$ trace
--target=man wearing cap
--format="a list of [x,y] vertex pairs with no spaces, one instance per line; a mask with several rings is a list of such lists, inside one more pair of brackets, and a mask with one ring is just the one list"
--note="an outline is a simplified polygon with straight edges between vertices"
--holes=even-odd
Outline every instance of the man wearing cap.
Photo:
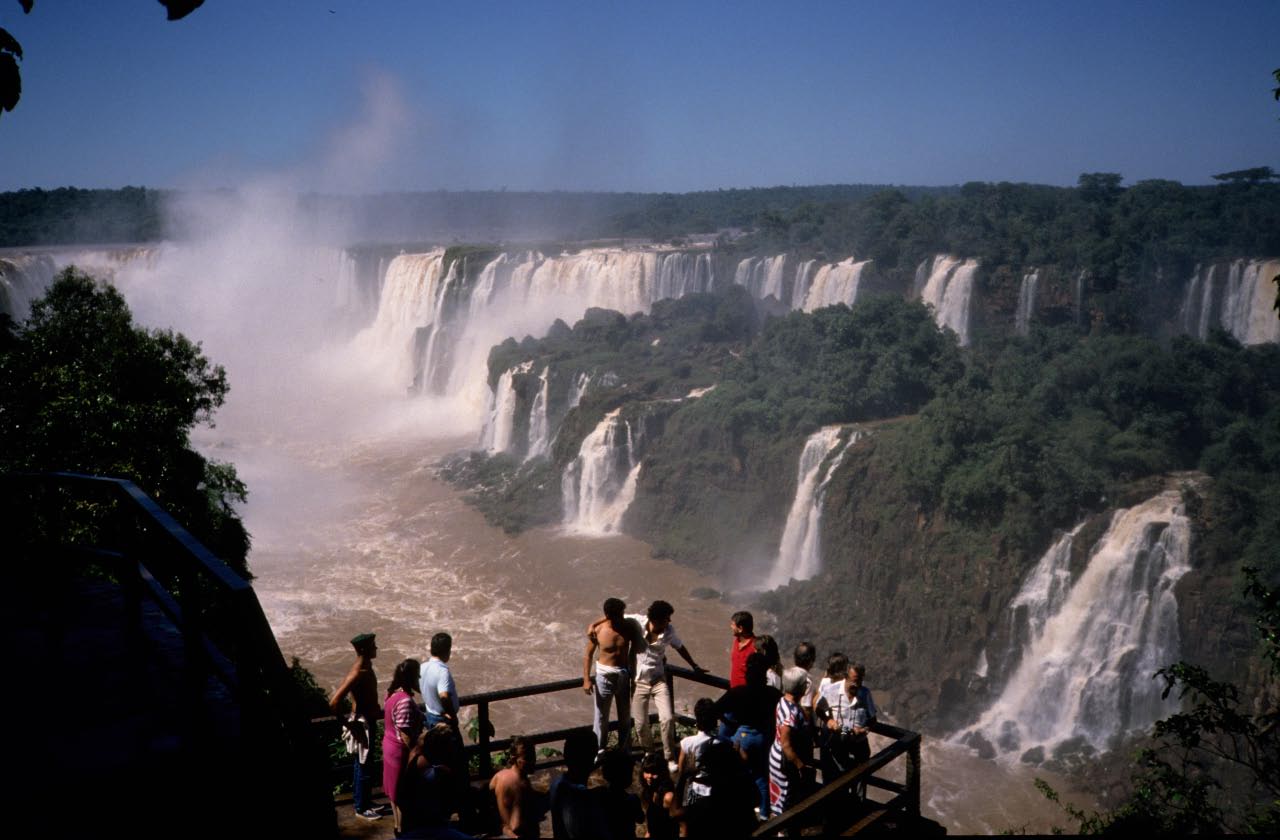
[[351,639],[357,658],[348,674],[330,700],[330,708],[335,715],[339,714],[342,701],[350,695],[354,708],[349,718],[343,721],[345,739],[349,752],[355,755],[353,785],[354,806],[357,816],[371,820],[380,818],[381,813],[372,807],[372,789],[373,777],[370,766],[372,737],[374,724],[382,715],[377,694],[377,680],[371,662],[377,656],[376,636],[371,633],[361,633]]

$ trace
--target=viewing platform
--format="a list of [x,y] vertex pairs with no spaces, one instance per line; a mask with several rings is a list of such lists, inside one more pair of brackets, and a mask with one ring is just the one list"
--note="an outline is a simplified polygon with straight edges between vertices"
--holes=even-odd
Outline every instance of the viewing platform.
[[[9,599],[0,617],[0,631],[12,658],[9,694],[21,704],[10,736],[20,771],[7,789],[10,823],[19,835],[57,836],[112,832],[132,837],[253,835],[288,837],[391,837],[391,818],[370,822],[351,818],[350,796],[334,798],[335,782],[350,778],[350,759],[332,759],[327,751],[338,724],[333,717],[318,717],[293,679],[250,584],[230,570],[129,481],[68,474],[0,476],[0,497],[9,545]],[[786,813],[762,823],[752,835],[883,832],[943,833],[937,824],[920,816],[920,734],[878,723],[872,731],[890,741],[862,765],[825,785]],[[472,787],[486,786],[494,757],[508,747],[509,737],[489,738],[487,726],[495,703],[582,688],[580,677],[463,696],[459,704],[474,709],[479,737],[464,749],[476,759]],[[672,680],[724,690],[729,684],[722,678],[671,666]],[[557,746],[584,726],[524,734],[532,743]],[[537,772],[545,775],[563,763],[558,754],[538,761]],[[859,782],[871,791],[865,804],[851,793]]]

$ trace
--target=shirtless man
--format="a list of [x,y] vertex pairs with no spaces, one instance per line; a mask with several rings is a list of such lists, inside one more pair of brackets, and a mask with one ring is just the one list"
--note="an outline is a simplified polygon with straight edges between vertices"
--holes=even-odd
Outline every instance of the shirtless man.
[[[583,673],[583,691],[589,694],[595,691],[595,710],[593,727],[601,753],[607,744],[609,708],[611,700],[616,703],[619,726],[619,747],[626,747],[629,742],[631,726],[629,710],[631,674],[634,670],[635,657],[642,646],[641,638],[642,632],[638,625],[624,617],[625,603],[618,598],[608,598],[603,605],[604,616],[587,627],[588,642],[584,656]],[[591,674],[591,664],[598,651],[594,681]]]
[[382,715],[377,694],[377,680],[371,663],[377,654],[375,634],[361,633],[350,640],[358,657],[344,680],[330,700],[330,709],[335,715],[339,715],[342,702],[349,694],[355,707],[352,717],[343,721],[349,740],[349,751],[355,755],[353,785],[354,805],[357,816],[372,820],[380,819],[381,813],[372,807],[371,733]]
[[509,765],[492,777],[489,786],[494,795],[500,819],[503,837],[534,838],[539,836],[541,814],[535,803],[535,794],[529,782],[529,774],[535,763],[534,744],[521,737],[514,737],[511,742]]

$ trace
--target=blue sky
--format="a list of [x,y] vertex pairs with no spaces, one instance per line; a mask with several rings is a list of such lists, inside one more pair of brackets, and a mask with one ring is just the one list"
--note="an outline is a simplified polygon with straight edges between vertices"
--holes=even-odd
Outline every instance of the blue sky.
[[1215,172],[1257,165],[1280,166],[1280,105],[1271,99],[1271,71],[1280,66],[1280,1],[1264,2],[787,2],[551,2],[212,0],[181,22],[166,22],[162,7],[148,0],[85,3],[38,0],[30,16],[13,0],[0,0],[0,23],[24,45],[23,98],[16,111],[0,116],[0,188],[236,185],[255,178],[280,178],[302,188],[359,193],[396,189],[562,189],[672,191],[786,184],[845,183],[953,184],[978,179],[1070,184],[1084,171],[1120,171],[1129,182],[1158,177],[1203,184]]

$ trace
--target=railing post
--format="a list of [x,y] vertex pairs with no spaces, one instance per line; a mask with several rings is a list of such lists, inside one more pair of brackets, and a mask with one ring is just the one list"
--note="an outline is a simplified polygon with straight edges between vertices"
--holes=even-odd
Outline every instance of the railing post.
[[907,813],[915,818],[920,816],[921,770],[921,737],[917,735],[908,748],[906,763]]
[[478,739],[480,748],[481,762],[480,774],[481,778],[489,778],[492,774],[492,764],[490,750],[490,730],[489,704],[486,700],[478,703]]

